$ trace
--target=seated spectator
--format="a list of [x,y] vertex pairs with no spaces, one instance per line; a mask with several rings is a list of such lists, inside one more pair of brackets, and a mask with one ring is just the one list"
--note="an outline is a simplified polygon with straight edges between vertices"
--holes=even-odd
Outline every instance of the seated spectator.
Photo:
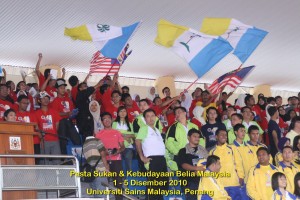
[[291,193],[290,192],[286,190],[287,184],[287,180],[285,174],[280,172],[277,172],[272,175],[272,188],[274,192],[272,196],[272,199],[287,199],[296,200],[296,196]]
[[264,147],[260,147],[257,151],[256,153],[258,158],[259,163],[251,168],[251,169],[248,175],[249,175],[247,183],[247,190],[248,196],[252,199],[260,199],[264,200],[271,199],[272,195],[273,195],[272,182],[272,175],[276,172],[278,172],[278,169],[273,165],[269,163],[270,158],[270,154],[268,149]]
[[[215,178],[215,176],[205,176],[200,179],[200,181],[198,191],[211,191],[211,193],[207,194],[198,195],[198,199],[200,200],[219,199],[230,200],[231,198],[228,194],[224,187],[219,178]],[[215,173],[219,173],[222,166],[221,167],[220,157],[213,155],[207,156],[206,171],[204,172],[209,173],[213,172]]]
[[282,151],[283,159],[283,161],[280,161],[278,167],[279,171],[285,174],[287,179],[287,183],[286,190],[291,193],[295,192],[294,191],[294,179],[295,175],[299,172],[299,170],[292,162],[294,158],[292,147],[288,146],[285,146]]
[[[206,163],[206,159],[208,155],[208,153],[205,148],[200,145],[199,144],[200,139],[201,137],[201,133],[196,129],[190,129],[188,132],[188,139],[189,143],[183,148],[179,150],[177,163],[181,171],[190,171],[194,173],[196,173],[199,171],[205,171],[205,166],[201,165],[197,166],[197,165],[199,161],[202,163]],[[197,190],[199,186],[199,177],[195,176],[197,177],[187,178],[189,177],[183,177],[184,180],[187,180],[188,184],[184,187],[193,190]],[[190,200],[197,200],[197,196],[189,193],[187,195],[186,193],[186,198]]]

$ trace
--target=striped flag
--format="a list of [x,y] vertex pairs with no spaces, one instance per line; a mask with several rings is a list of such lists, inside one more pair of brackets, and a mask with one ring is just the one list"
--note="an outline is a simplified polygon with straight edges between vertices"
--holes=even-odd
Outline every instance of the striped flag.
[[131,54],[132,50],[127,53],[128,47],[129,49],[129,44],[127,44],[127,45],[124,49],[120,55],[118,59],[109,58],[102,55],[100,51],[97,51],[93,56],[90,62],[90,72],[93,73],[97,73],[109,75],[113,75],[119,72],[121,66],[129,55]]
[[234,70],[225,74],[221,76],[212,83],[213,84],[209,86],[208,90],[213,94],[217,94],[221,92],[220,89],[223,87],[228,86],[234,90],[252,70],[255,66],[250,66],[243,68]]

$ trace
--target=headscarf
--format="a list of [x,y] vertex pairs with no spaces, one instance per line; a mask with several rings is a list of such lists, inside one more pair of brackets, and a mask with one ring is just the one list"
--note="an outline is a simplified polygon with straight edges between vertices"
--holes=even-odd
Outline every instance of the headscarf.
[[135,94],[132,96],[132,100],[136,102],[135,99],[138,95],[140,98],[139,94]]
[[[97,133],[104,128],[104,127],[101,120],[100,113],[100,107],[98,102],[94,100],[92,100],[89,104],[89,110],[90,112],[93,117],[94,123],[94,131],[95,135]],[[94,102],[95,103],[97,104],[97,108],[96,112],[92,112],[91,110],[91,106]]]
[[147,98],[151,101],[155,100],[153,99],[157,96],[154,92],[153,96],[151,93],[151,89],[156,87],[151,87],[148,89],[148,93]]
[[183,94],[185,95],[185,100],[181,102],[181,106],[185,107],[187,111],[188,111],[190,107],[193,100],[191,95],[187,92]]
[[193,114],[196,119],[201,122],[202,125],[205,125],[206,123],[205,119],[202,117],[204,110],[205,109],[201,106],[196,106],[193,111]]

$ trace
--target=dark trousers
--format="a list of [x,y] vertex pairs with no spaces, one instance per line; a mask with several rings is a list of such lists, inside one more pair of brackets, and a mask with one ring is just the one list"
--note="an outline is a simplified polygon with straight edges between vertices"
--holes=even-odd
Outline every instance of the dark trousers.
[[[113,180],[117,182],[116,183],[115,187],[122,189],[122,184],[123,180],[122,177],[119,176],[120,172],[123,170],[122,167],[122,160],[111,160],[113,161],[109,161],[109,165],[110,169],[111,172],[115,172],[117,173],[117,177],[113,177]],[[115,195],[115,199],[117,200],[121,200],[123,199],[122,195]]]
[[[166,160],[164,156],[148,156],[150,157],[147,157],[152,159],[150,162],[149,167],[149,171],[156,172],[168,172],[167,167]],[[162,186],[149,186],[149,189],[157,190],[161,189],[162,190],[168,190],[169,186],[168,184],[169,182],[169,177],[161,177],[157,178],[153,177],[149,177],[148,180],[151,181],[157,180],[158,181],[165,181],[166,185]],[[163,195],[148,195],[148,200],[163,200]]]

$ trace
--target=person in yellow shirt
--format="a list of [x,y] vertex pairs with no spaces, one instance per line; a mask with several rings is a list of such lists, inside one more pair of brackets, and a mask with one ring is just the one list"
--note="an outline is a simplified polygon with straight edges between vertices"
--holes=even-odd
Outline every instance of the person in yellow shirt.
[[234,156],[234,152],[231,146],[230,146],[226,143],[227,139],[227,133],[226,129],[219,129],[216,131],[216,135],[217,145],[208,153],[211,155],[215,155],[220,157],[221,166],[220,172],[225,174],[229,174],[231,176],[224,176],[219,178],[222,184],[229,195],[233,200],[240,200],[242,199],[241,192],[241,183],[240,185],[239,179],[236,168],[236,164]]
[[259,200],[267,200],[272,198],[273,192],[272,188],[271,179],[272,175],[276,172],[278,172],[278,169],[273,165],[269,163],[270,159],[270,153],[268,149],[264,147],[260,147],[256,152],[259,163],[251,168],[249,172],[248,179],[246,184],[247,192],[248,196],[252,199]]
[[235,165],[237,173],[239,178],[239,182],[241,186],[240,190],[241,196],[241,198],[246,200],[250,199],[247,196],[246,191],[246,187],[244,183],[245,174],[244,171],[242,154],[243,148],[246,144],[245,144],[244,140],[246,133],[244,124],[238,123],[233,128],[236,138],[231,146],[232,147],[235,161]]
[[290,139],[286,138],[287,137],[284,137],[280,138],[280,139],[278,143],[279,152],[275,155],[274,159],[276,167],[280,166],[279,165],[279,162],[283,161],[282,150],[283,152],[283,147],[287,146],[291,146]]
[[294,191],[294,179],[295,175],[299,172],[298,168],[294,166],[293,162],[292,164],[293,156],[293,152],[291,147],[289,146],[285,146],[282,151],[283,161],[281,161],[279,162],[279,166],[278,168],[280,172],[284,173],[287,179],[287,185],[286,190],[291,193],[295,192]]
[[[215,178],[215,176],[209,175],[208,176],[204,176],[200,179],[198,191],[199,191],[198,200],[209,200],[213,199],[224,200],[230,200],[231,198],[226,191],[219,178]],[[211,155],[207,157],[206,168],[205,173],[209,174],[212,173],[219,173],[221,168],[221,166],[220,157],[213,155]]]
[[287,180],[286,175],[280,172],[277,172],[273,174],[272,179],[272,188],[274,191],[273,195],[272,196],[272,200],[287,200],[287,199],[291,200],[295,200],[297,199],[295,195],[286,190],[287,184]]
[[[260,143],[259,142],[259,129],[257,126],[253,125],[251,125],[248,130],[249,138],[250,136],[250,141],[246,142],[246,144],[240,151],[242,158],[244,173],[245,176],[244,181],[247,185],[247,181],[250,169],[257,164],[258,164],[258,159],[256,154],[257,150],[261,147],[263,147],[267,148],[264,144]],[[270,157],[270,163],[272,163],[272,157]]]
[[221,102],[219,101],[218,100],[215,104],[213,101],[215,100],[216,96],[214,95],[215,96],[210,96],[209,92],[206,90],[201,93],[201,95],[202,101],[197,102],[196,105],[196,106],[200,106],[204,108],[203,115],[202,117],[206,120],[205,121],[207,120],[206,111],[209,107],[213,107],[217,108],[218,104],[219,106]]

